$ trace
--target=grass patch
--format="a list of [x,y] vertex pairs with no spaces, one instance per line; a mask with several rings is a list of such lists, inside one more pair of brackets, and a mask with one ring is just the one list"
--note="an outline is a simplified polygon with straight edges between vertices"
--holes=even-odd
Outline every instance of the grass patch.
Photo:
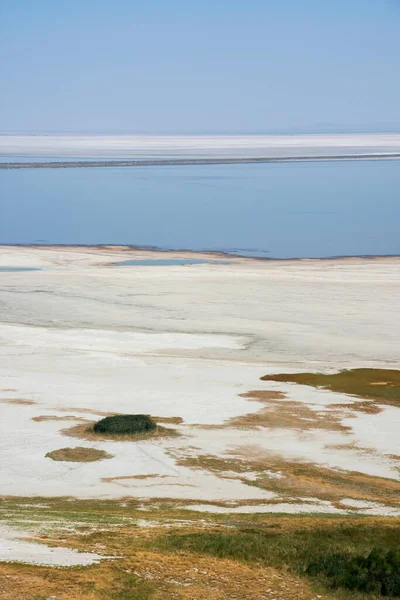
[[[231,531],[198,532],[181,535],[175,532],[169,533],[159,538],[159,546],[165,549],[182,550],[248,562],[257,562],[276,567],[293,568],[305,574],[310,564],[315,563],[323,557],[337,553],[345,554],[350,557],[369,554],[377,545],[395,551],[400,551],[400,520],[393,520],[393,524],[381,525],[369,524],[366,519],[365,525],[360,519],[356,524],[344,519],[331,520],[330,526],[325,526],[325,519],[313,517],[300,521],[303,525],[296,526],[296,519],[292,520],[292,526],[276,527],[281,519],[266,518],[253,529],[239,525]],[[271,524],[276,524],[272,529]]]
[[150,600],[154,598],[155,592],[155,587],[152,583],[142,579],[132,574],[121,574],[113,583],[112,589],[101,592],[101,596],[106,600]]
[[[259,523],[256,528],[242,527],[233,527],[231,531],[211,531],[180,534],[176,532],[168,533],[157,540],[158,547],[166,552],[177,551],[185,555],[189,553],[212,556],[221,560],[230,559],[242,562],[272,567],[298,575],[312,577],[315,584],[329,588],[343,588],[360,592],[360,597],[396,596],[400,594],[400,522],[396,521],[393,525],[380,527],[368,524],[337,522],[324,527],[324,519],[308,519],[307,526],[291,527],[284,525],[281,529],[278,523]],[[376,549],[377,544],[386,550]]]
[[383,596],[400,597],[400,549],[386,551],[381,548],[375,548],[366,556],[356,556],[350,557],[343,554],[337,554],[329,555],[311,563],[307,569],[307,573],[313,576],[322,575],[326,577],[329,585],[334,588],[346,588],[353,591],[370,592]]
[[273,381],[289,383],[296,383],[329,390],[335,392],[349,394],[362,398],[375,400],[387,405],[400,406],[400,370],[361,368],[359,369],[343,370],[334,374],[312,373],[284,374],[279,374],[267,375],[261,378],[264,381]]
[[63,448],[49,452],[45,456],[55,461],[76,462],[93,462],[104,459],[112,458],[112,456],[105,451],[91,448],[81,447],[77,447],[75,448]]

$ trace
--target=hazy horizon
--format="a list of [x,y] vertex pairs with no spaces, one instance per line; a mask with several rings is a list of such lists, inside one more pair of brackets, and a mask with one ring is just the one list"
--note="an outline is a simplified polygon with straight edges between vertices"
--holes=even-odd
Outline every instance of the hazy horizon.
[[400,134],[323,134],[300,134],[272,135],[255,134],[243,135],[235,134],[213,135],[164,135],[58,134],[39,135],[19,134],[0,136],[0,159],[4,162],[17,160],[24,157],[39,158],[58,158],[145,159],[179,159],[252,158],[269,157],[274,158],[320,156],[338,156],[380,154],[400,154]]
[[106,135],[125,136],[123,135],[146,136],[151,137],[158,136],[162,137],[173,136],[196,136],[219,135],[252,135],[256,136],[263,135],[280,135],[284,136],[291,135],[350,135],[357,134],[361,135],[376,134],[395,134],[400,133],[400,123],[392,125],[351,126],[333,125],[301,127],[283,127],[278,129],[270,128],[266,130],[209,130],[199,131],[195,129],[184,131],[175,130],[167,131],[151,131],[131,130],[127,129],[123,130],[112,130],[102,129],[92,130],[83,128],[79,129],[64,130],[60,129],[37,130],[21,129],[4,129],[0,130],[0,136],[12,136],[17,135],[36,136],[61,135],[59,136],[89,135],[93,136]]
[[344,130],[400,131],[400,81],[396,74],[400,71],[399,3],[391,1],[339,0],[333,4],[312,0],[277,2],[205,1],[195,4],[177,0],[134,3],[118,0],[111,4],[105,0],[83,3],[73,0],[66,5],[45,0],[15,2],[0,5],[0,53],[8,58],[1,63],[0,132],[92,132],[155,134],[297,132]]

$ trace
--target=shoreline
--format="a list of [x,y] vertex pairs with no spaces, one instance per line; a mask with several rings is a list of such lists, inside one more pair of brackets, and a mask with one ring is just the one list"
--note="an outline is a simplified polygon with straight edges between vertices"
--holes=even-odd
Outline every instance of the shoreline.
[[25,162],[0,162],[0,169],[65,168],[135,167],[168,166],[196,166],[242,164],[257,164],[280,163],[305,162],[320,162],[360,160],[400,160],[400,153],[372,153],[368,154],[326,155],[326,156],[315,155],[303,156],[279,156],[232,158],[199,158],[185,159],[181,158],[175,159],[132,159],[126,160],[122,159],[98,160],[55,161],[41,162],[37,161]]
[[382,254],[360,255],[338,255],[318,257],[291,257],[285,258],[262,256],[254,256],[215,249],[200,249],[176,248],[166,248],[155,246],[104,243],[94,244],[52,243],[53,244],[40,243],[36,244],[26,243],[4,243],[0,242],[0,248],[17,248],[40,249],[71,249],[105,250],[125,252],[138,252],[168,254],[203,255],[210,257],[253,260],[258,261],[277,262],[281,263],[286,262],[315,261],[335,261],[356,259],[363,260],[396,259],[400,259],[400,254]]

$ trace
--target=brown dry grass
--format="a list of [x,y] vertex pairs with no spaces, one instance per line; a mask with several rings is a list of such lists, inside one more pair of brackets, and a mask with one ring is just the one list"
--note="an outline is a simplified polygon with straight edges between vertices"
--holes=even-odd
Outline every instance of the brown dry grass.
[[120,597],[111,590],[118,590],[115,581],[128,572],[134,573],[143,580],[151,582],[155,589],[154,600],[260,600],[264,598],[278,598],[282,600],[313,600],[315,596],[307,581],[269,567],[250,566],[231,560],[187,555],[145,551],[137,551],[133,554],[126,555],[116,569],[104,564],[81,569],[52,569],[48,567],[39,567],[15,565],[0,565],[0,591],[2,600],[44,600],[53,596],[60,600],[101,600]]
[[102,450],[92,448],[80,447],[73,448],[63,448],[46,453],[46,457],[50,458],[55,461],[74,462],[93,462],[104,459],[112,458],[113,456]]
[[[238,473],[239,478],[241,473],[254,472],[258,474],[256,481],[249,481],[243,476],[242,481],[246,484],[277,492],[280,496],[279,501],[286,501],[294,496],[301,497],[316,497],[336,503],[345,497],[374,501],[398,506],[400,502],[400,482],[380,477],[375,477],[355,472],[337,470],[321,467],[312,463],[289,461],[281,457],[268,454],[251,446],[239,448],[231,452],[230,458],[217,458],[210,455],[182,458],[177,461],[180,465],[208,471],[223,477],[223,472],[232,471]],[[279,479],[271,478],[265,471],[281,474],[285,477]]]
[[[90,530],[77,534],[63,531],[57,540],[57,534],[47,537],[45,541],[51,545],[72,547],[84,551],[92,550],[109,555],[117,555],[121,558],[116,561],[109,561],[83,568],[68,568],[58,569],[28,565],[8,564],[0,565],[0,589],[3,600],[40,600],[54,596],[59,600],[102,600],[119,598],[117,580],[134,574],[154,587],[154,600],[257,600],[275,598],[282,600],[312,600],[316,597],[307,580],[277,568],[239,562],[235,560],[182,552],[167,552],[144,548],[166,532],[161,524],[155,528],[119,527],[117,536],[115,529],[96,532]],[[194,521],[179,530],[183,533],[190,533],[204,530],[204,523],[199,529]],[[221,526],[211,523],[207,530],[219,531]],[[291,527],[287,519],[285,526],[289,532]],[[323,598],[327,600],[331,597],[325,594]]]
[[137,434],[106,434],[94,432],[93,425],[88,425],[86,421],[85,423],[61,430],[61,433],[67,436],[90,441],[144,441],[150,439],[155,439],[169,437],[175,437],[181,435],[176,430],[159,426],[154,430]]
[[[13,563],[0,563],[0,597],[5,600],[44,600],[53,596],[60,600],[113,600],[125,598],[144,599],[136,594],[131,596],[121,590],[126,579],[134,575],[148,583],[153,590],[145,599],[159,600],[314,600],[318,597],[327,600],[333,598],[329,593],[311,588],[313,582],[296,574],[296,564],[291,565],[295,540],[301,538],[301,544],[317,531],[319,540],[334,536],[343,530],[364,531],[373,539],[376,532],[387,532],[393,539],[400,524],[400,519],[261,515],[228,515],[220,516],[190,513],[180,508],[178,501],[151,502],[145,508],[130,498],[122,501],[74,500],[70,498],[47,499],[44,508],[37,506],[38,499],[15,498],[4,500],[4,508],[28,519],[58,519],[59,527],[53,525],[40,535],[40,539],[50,546],[67,547],[83,551],[90,551],[119,558],[86,567],[64,568],[43,567]],[[274,562],[269,559],[263,564],[257,561],[249,562],[232,558],[221,558],[175,547],[171,544],[165,544],[166,537],[196,534],[258,535],[261,531],[271,540],[270,534],[278,533],[288,551],[288,555]],[[153,527],[138,526],[137,521],[144,518],[152,521]],[[64,528],[66,523],[76,528]]]
[[285,394],[279,392],[264,390],[256,390],[239,395],[249,400],[260,402],[266,405],[262,409],[255,413],[250,413],[229,419],[222,425],[201,426],[207,428],[229,428],[250,429],[256,427],[281,428],[293,428],[302,430],[319,429],[347,432],[351,429],[341,424],[341,419],[343,416],[343,411],[336,410],[332,407],[325,411],[315,411],[302,402],[290,401],[284,400]]
[[[250,566],[226,559],[217,559],[212,557],[186,556],[182,553],[174,556],[149,552],[140,554],[140,569],[135,571],[142,576],[149,572],[156,581],[165,580],[178,583],[173,589],[168,590],[170,595],[163,598],[173,598],[185,600],[254,600],[264,598],[279,598],[283,600],[307,600],[315,597],[306,582],[287,573],[283,574],[271,567],[264,567]],[[268,596],[265,590],[269,590]]]

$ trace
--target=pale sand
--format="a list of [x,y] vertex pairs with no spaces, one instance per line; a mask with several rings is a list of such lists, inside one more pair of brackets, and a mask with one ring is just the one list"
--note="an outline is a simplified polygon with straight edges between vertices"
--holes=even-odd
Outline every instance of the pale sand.
[[[232,500],[263,502],[277,497],[274,492],[243,484],[233,472],[223,476],[177,465],[177,459],[205,454],[228,458],[240,457],[248,448],[290,460],[303,460],[327,467],[398,479],[399,475],[393,455],[400,454],[397,438],[400,410],[389,406],[375,416],[343,410],[343,423],[349,427],[348,431],[269,428],[249,430],[196,428],[221,424],[233,417],[257,411],[264,405],[238,396],[250,390],[273,389],[287,393],[281,402],[298,401],[319,412],[329,411],[336,405],[358,401],[345,396],[302,386],[259,381],[261,375],[276,372],[362,367],[399,368],[400,319],[396,318],[400,293],[400,258],[284,261],[265,261],[227,257],[228,264],[160,267],[115,267],[111,263],[130,258],[159,257],[158,253],[117,248],[56,248],[4,247],[0,249],[0,266],[41,266],[44,271],[0,273],[0,302],[2,307],[0,329],[0,399],[34,400],[36,404],[1,404],[1,442],[0,494],[116,498],[121,496],[188,499],[203,501]],[[61,431],[75,422],[31,420],[38,416],[71,416],[95,419],[94,412],[144,412],[159,416],[182,417],[185,423],[174,426],[183,436],[142,442],[94,442],[66,437]],[[54,449],[78,445],[102,448],[115,458],[93,463],[55,463],[44,455]],[[317,510],[380,513],[381,507],[333,506],[319,504]],[[289,507],[304,506],[298,511],[315,512],[315,504],[297,501]],[[189,252],[163,253],[162,257],[189,257]],[[156,475],[145,479],[135,479],[135,475]]]
[[[271,513],[284,514],[334,514],[339,515],[355,513],[346,507],[359,508],[349,503],[345,505],[344,500],[341,504],[347,509],[336,508],[329,503],[320,504],[306,503],[301,504],[291,503],[283,503],[259,505],[252,505],[236,507],[225,507],[217,505],[196,505],[194,504],[185,506],[186,510],[224,514],[228,513],[243,514]],[[369,503],[374,506],[357,510],[357,514],[366,515],[400,517],[400,509],[389,507],[375,503]]]
[[94,553],[80,552],[72,549],[59,547],[49,547],[44,544],[22,539],[23,538],[29,538],[30,533],[19,528],[0,524],[0,562],[14,561],[40,565],[59,566],[69,566],[88,565],[99,562],[103,558],[107,558]]

